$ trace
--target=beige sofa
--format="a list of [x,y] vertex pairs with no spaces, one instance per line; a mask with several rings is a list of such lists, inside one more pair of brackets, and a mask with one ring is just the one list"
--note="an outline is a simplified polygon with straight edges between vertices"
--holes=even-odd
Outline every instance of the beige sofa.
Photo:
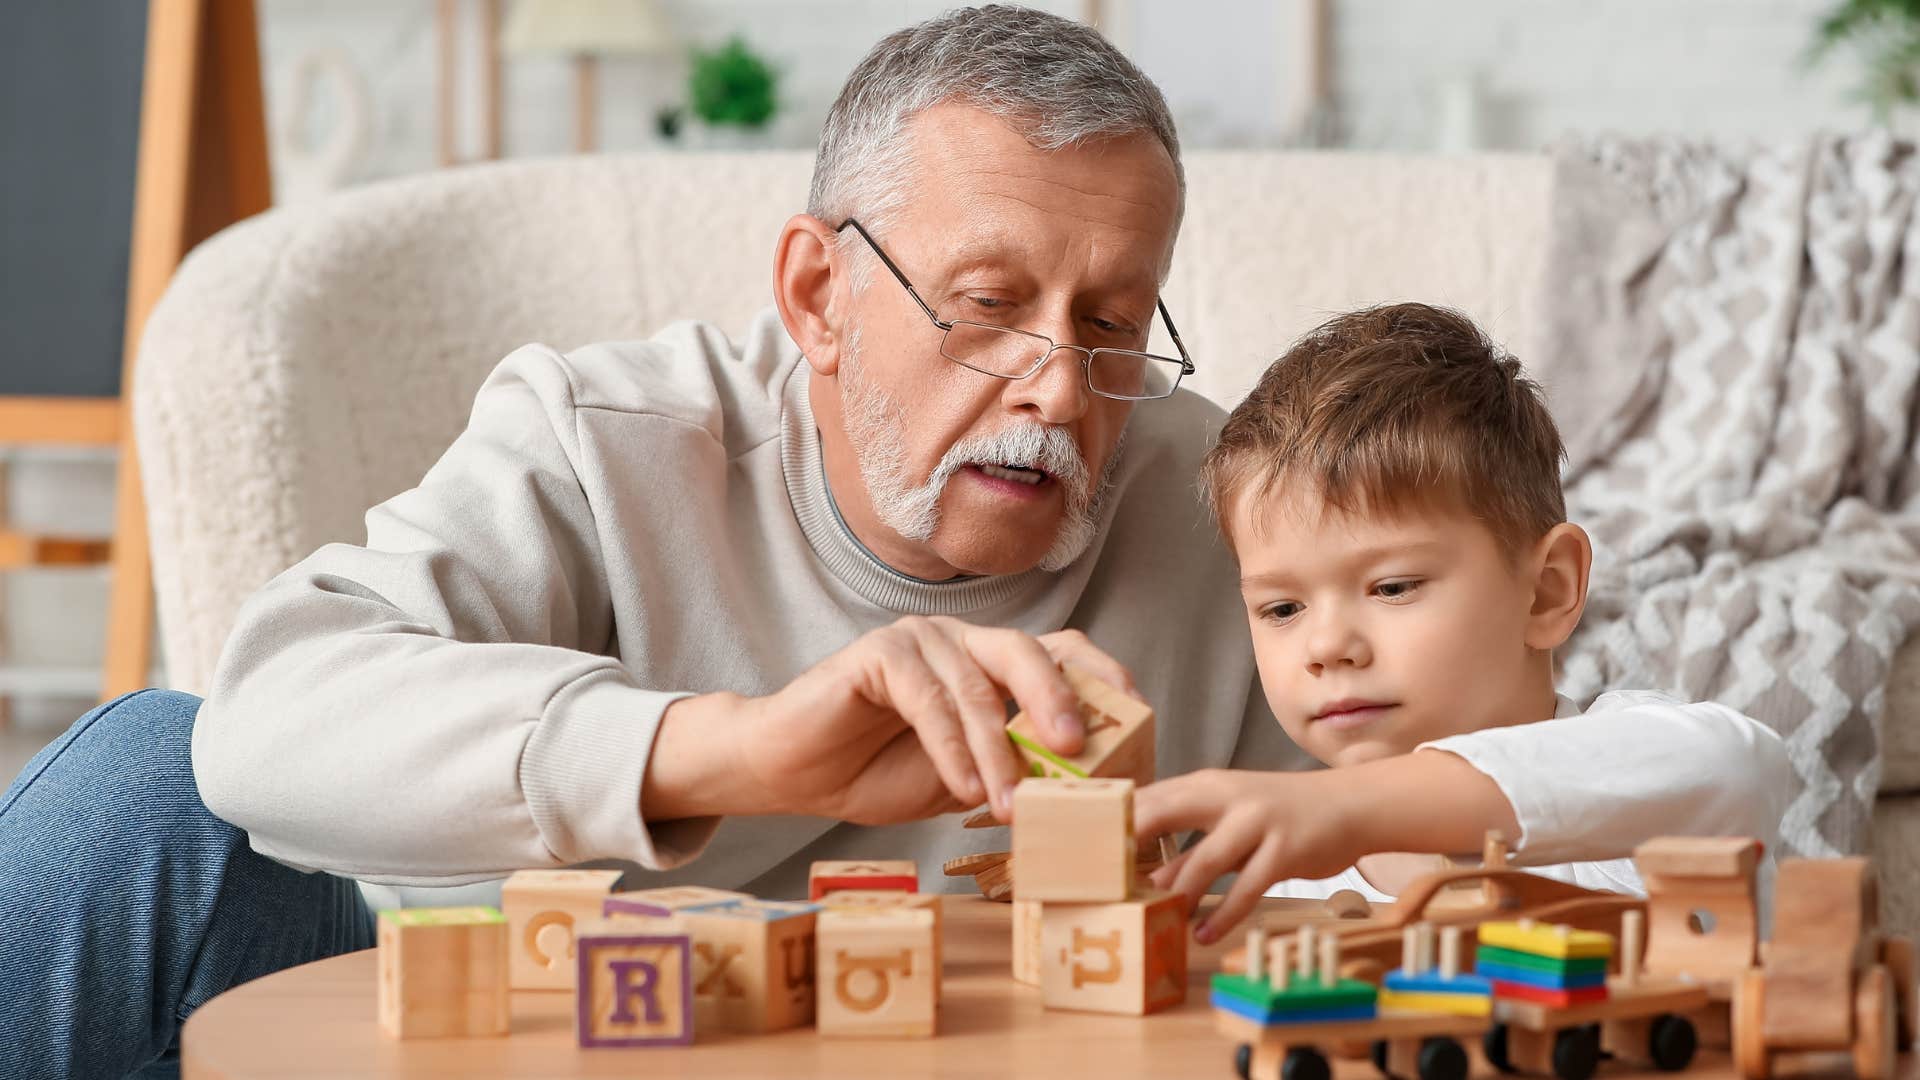
[[[805,202],[808,154],[583,158],[452,170],[369,187],[317,204],[270,213],[225,232],[193,253],[154,315],[141,352],[135,394],[165,653],[173,686],[203,693],[237,606],[252,589],[326,541],[363,539],[362,511],[412,484],[461,430],[475,389],[496,361],[516,345],[537,339],[560,347],[649,333],[673,319],[701,319],[732,329],[768,303],[772,244],[781,222]],[[1525,359],[1532,350],[1552,176],[1546,158],[1521,154],[1455,158],[1224,152],[1190,157],[1188,212],[1166,298],[1199,367],[1192,388],[1231,404],[1289,339],[1335,310],[1388,299],[1416,298],[1464,308]],[[1920,731],[1920,667],[1910,643],[1888,688],[1886,765],[1876,822],[1887,898],[1897,924],[1920,928]]]

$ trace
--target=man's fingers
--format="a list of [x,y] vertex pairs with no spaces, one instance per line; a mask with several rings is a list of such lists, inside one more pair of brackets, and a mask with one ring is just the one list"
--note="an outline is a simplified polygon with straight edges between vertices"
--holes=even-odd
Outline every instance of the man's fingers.
[[1001,821],[1010,820],[1012,788],[1021,777],[1020,762],[1005,734],[1006,715],[1004,694],[955,639],[930,620],[914,626],[923,657],[946,686],[950,700],[957,706],[959,722],[970,752],[976,774],[985,785],[988,801]]
[[1213,943],[1226,934],[1250,912],[1269,886],[1276,880],[1282,857],[1281,844],[1269,835],[1246,862],[1226,896],[1196,932],[1196,940],[1203,944]]
[[958,712],[945,684],[928,664],[912,634],[894,636],[879,647],[878,665],[886,705],[899,714],[915,731],[921,747],[934,764],[940,778],[954,798],[967,805],[976,805],[988,795],[974,764]]
[[1079,701],[1059,669],[1052,655],[1032,636],[1019,631],[975,626],[953,620],[939,620],[994,681],[1007,689],[1019,707],[1035,719],[1042,742],[1055,753],[1066,755],[1078,754],[1084,745],[1084,723],[1079,712]]
[[1118,661],[1095,645],[1084,633],[1076,629],[1068,629],[1042,635],[1038,640],[1059,665],[1070,665],[1143,701],[1130,671]]

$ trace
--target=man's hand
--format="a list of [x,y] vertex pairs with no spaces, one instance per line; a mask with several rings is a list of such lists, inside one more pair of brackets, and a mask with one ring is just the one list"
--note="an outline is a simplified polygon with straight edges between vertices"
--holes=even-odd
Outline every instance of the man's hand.
[[643,812],[652,820],[720,813],[795,813],[869,824],[913,820],[989,802],[1001,820],[1010,820],[1011,789],[1025,773],[1005,734],[1009,698],[1038,719],[1043,740],[1059,754],[1078,753],[1085,737],[1076,697],[1058,668],[1068,662],[1127,691],[1134,689],[1129,672],[1075,630],[1035,637],[1014,630],[982,627],[948,618],[909,617],[863,636],[766,698],[708,695],[676,702],[664,715],[643,786]]
[[1160,781],[1139,790],[1135,799],[1135,834],[1148,837],[1198,830],[1207,834],[1204,840],[1152,874],[1154,886],[1184,894],[1191,912],[1216,878],[1237,871],[1238,876],[1223,901],[1194,935],[1202,943],[1211,943],[1240,921],[1274,882],[1293,877],[1326,877],[1345,869],[1371,850],[1358,843],[1348,807],[1350,786],[1336,772],[1269,772],[1208,769]]

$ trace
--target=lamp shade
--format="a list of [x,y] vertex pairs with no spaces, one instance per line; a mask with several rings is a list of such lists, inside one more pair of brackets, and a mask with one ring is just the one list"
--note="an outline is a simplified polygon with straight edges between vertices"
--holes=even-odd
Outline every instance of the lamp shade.
[[509,54],[626,55],[657,55],[675,52],[678,44],[667,20],[654,0],[518,0],[505,26],[500,44]]

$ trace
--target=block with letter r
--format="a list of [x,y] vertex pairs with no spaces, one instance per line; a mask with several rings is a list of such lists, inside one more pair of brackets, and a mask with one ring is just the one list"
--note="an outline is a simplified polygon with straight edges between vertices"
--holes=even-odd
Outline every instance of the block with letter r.
[[578,1045],[584,1048],[683,1045],[693,1042],[694,1019],[690,939],[684,934],[636,934],[623,931],[617,923],[583,927],[576,939],[578,981],[576,1025]]

